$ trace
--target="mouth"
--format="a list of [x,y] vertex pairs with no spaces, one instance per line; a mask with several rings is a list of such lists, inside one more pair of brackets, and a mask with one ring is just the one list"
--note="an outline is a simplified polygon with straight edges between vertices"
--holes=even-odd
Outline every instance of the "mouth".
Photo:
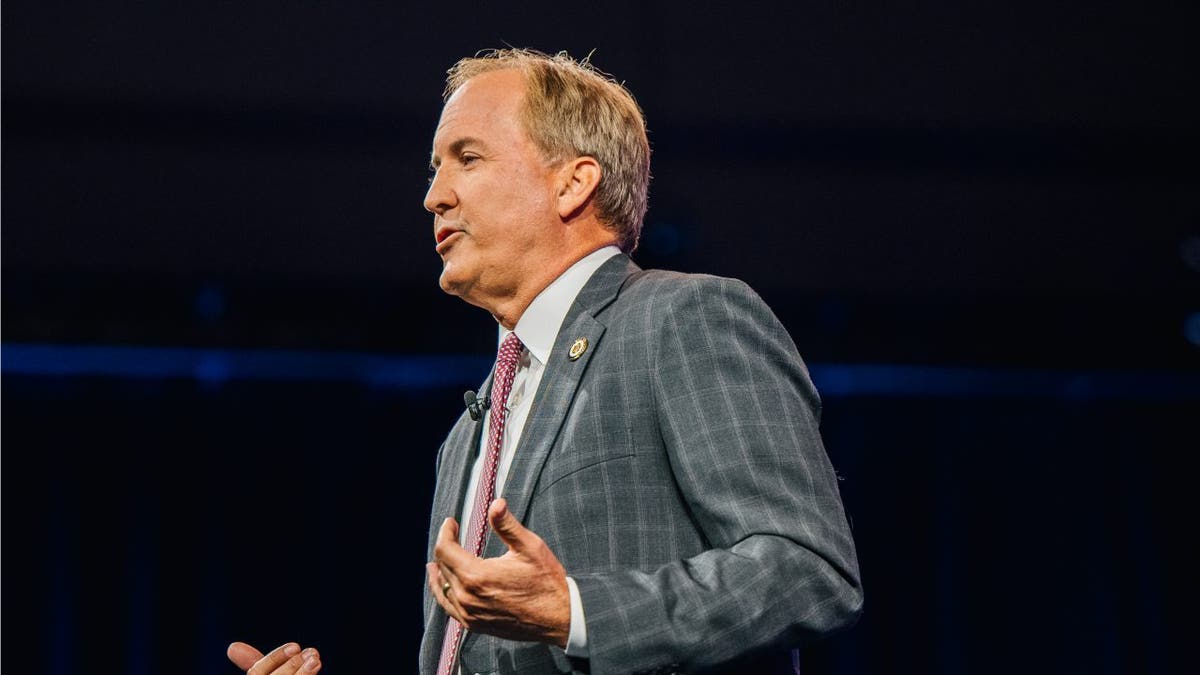
[[462,230],[450,226],[444,225],[436,229],[435,236],[436,245],[435,249],[439,254],[443,253],[453,245],[453,242],[463,234]]

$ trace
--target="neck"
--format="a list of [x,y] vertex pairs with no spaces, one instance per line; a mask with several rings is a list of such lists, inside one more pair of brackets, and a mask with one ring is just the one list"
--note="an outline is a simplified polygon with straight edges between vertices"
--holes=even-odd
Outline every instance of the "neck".
[[524,283],[509,296],[486,307],[498,323],[508,330],[513,330],[528,307],[545,289],[576,263],[588,255],[615,242],[610,240],[602,240],[574,247],[566,254],[557,257],[552,261],[541,266],[524,279]]

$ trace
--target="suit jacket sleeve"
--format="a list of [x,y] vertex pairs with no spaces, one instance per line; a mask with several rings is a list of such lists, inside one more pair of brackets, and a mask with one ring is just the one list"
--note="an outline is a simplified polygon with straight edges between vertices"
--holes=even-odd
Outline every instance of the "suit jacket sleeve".
[[685,505],[710,548],[698,555],[652,568],[575,575],[585,611],[592,674],[641,672],[675,665],[688,670],[713,666],[752,652],[796,646],[853,623],[861,610],[862,599],[856,553],[832,467],[819,434],[820,400],[791,338],[764,302],[746,284],[728,279],[689,277],[681,291],[654,298],[647,311],[652,313],[652,388],[663,446]]

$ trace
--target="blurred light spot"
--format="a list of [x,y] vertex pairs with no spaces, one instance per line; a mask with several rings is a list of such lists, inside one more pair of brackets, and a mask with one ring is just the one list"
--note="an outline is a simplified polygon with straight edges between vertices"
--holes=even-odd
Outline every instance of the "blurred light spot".
[[1188,341],[1195,346],[1200,347],[1200,312],[1194,312],[1185,319],[1184,326],[1184,334]]
[[1200,272],[1200,235],[1189,235],[1184,238],[1180,244],[1180,255],[1186,265],[1194,271]]
[[198,318],[207,322],[214,322],[224,314],[226,307],[225,295],[219,287],[213,284],[208,284],[199,290],[194,300],[194,310]]
[[1075,375],[1064,380],[1059,392],[1059,396],[1066,400],[1074,400],[1078,401],[1092,398],[1094,389],[1090,378],[1084,375]]
[[231,377],[231,369],[229,361],[224,355],[217,353],[206,353],[197,361],[194,369],[195,379],[207,388],[218,388]]
[[651,253],[663,256],[669,256],[678,253],[681,241],[679,229],[674,224],[662,222],[656,222],[647,229],[644,243]]

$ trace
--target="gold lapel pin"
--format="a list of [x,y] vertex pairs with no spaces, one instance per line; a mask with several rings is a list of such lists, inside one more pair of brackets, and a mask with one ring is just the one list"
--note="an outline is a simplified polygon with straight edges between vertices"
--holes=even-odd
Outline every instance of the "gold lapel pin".
[[568,355],[570,361],[576,361],[584,354],[588,347],[588,340],[582,337],[575,340],[570,349]]

